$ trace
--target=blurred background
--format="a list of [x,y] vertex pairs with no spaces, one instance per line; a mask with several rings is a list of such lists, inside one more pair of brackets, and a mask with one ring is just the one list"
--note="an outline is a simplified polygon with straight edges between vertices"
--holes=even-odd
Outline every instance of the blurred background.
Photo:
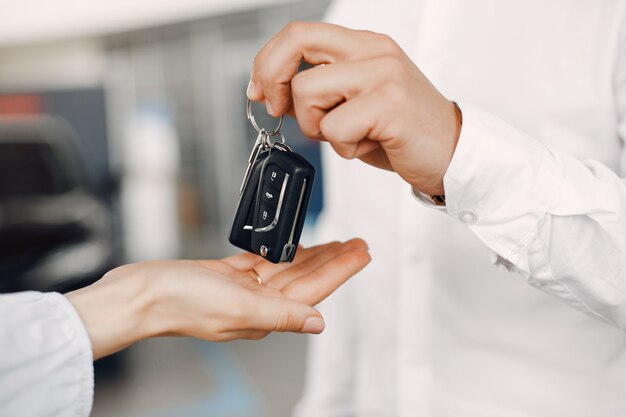
[[[90,283],[118,264],[154,258],[217,258],[234,253],[227,236],[249,152],[256,135],[245,116],[245,92],[254,55],[268,39],[290,20],[320,20],[329,4],[329,0],[179,0],[175,1],[63,0],[0,0],[0,292],[31,290],[64,292]],[[167,416],[190,417],[288,416],[302,390],[306,339],[291,335],[274,335],[261,342],[238,342],[221,345],[183,339],[164,338],[146,341],[96,364],[96,391],[93,416]],[[318,144],[304,139],[293,120],[287,120],[284,131],[289,144],[319,168],[303,240],[305,244],[323,205]],[[255,112],[264,124],[274,126],[260,107]]]

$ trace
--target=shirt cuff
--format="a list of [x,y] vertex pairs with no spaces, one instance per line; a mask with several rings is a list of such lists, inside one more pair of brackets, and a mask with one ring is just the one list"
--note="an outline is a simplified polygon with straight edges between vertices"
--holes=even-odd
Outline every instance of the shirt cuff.
[[434,203],[430,195],[420,192],[411,187],[411,191],[414,198],[416,199],[425,206],[431,208],[441,211],[447,211],[447,205],[439,205]]
[[58,293],[52,293],[51,296],[59,298],[59,303],[66,312],[68,320],[68,328],[74,329],[68,333],[68,336],[73,336],[76,350],[76,355],[72,362],[77,372],[81,375],[79,384],[79,388],[77,398],[74,404],[76,411],[76,416],[90,416],[93,405],[94,389],[95,381],[93,363],[93,349],[89,335],[82,320],[74,307],[65,296]]
[[[521,249],[528,245],[538,231],[558,185],[560,175],[558,165],[551,150],[545,145],[525,135],[503,121],[478,108],[462,103],[458,103],[463,115],[463,125],[455,152],[444,178],[447,213],[470,227],[475,234],[492,250],[527,271],[527,260],[520,259]],[[424,202],[428,198],[415,194],[420,201]]]

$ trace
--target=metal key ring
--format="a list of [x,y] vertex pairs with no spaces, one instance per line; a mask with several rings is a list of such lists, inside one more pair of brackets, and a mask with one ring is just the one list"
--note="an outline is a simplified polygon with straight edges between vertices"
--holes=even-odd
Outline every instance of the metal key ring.
[[[252,103],[249,98],[247,101],[246,113],[247,111],[247,117],[250,121],[257,132],[262,133],[260,132],[265,129],[260,128],[256,122],[254,115],[252,113],[252,109],[251,107]],[[267,136],[274,136],[280,134],[280,130],[283,124],[284,120],[284,116],[281,115],[277,127],[272,131],[267,133]],[[284,138],[281,133],[281,138],[284,143]]]
[[286,144],[286,140],[282,132],[278,132],[278,133],[273,135],[274,136],[278,135],[280,139],[273,142],[270,140],[271,134],[267,133],[263,128],[260,132],[261,136],[261,143],[263,147],[267,149],[272,148],[274,144],[279,143],[280,143],[285,146],[287,146]]

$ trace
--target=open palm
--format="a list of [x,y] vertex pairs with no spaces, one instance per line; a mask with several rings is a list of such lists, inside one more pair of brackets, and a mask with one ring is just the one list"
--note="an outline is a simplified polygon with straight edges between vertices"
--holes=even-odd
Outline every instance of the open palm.
[[254,254],[244,253],[217,260],[181,260],[145,262],[123,266],[110,272],[102,281],[113,280],[130,275],[144,274],[154,286],[158,286],[161,299],[152,310],[158,317],[157,321],[166,324],[160,334],[190,336],[213,341],[224,341],[243,338],[260,339],[272,331],[282,331],[320,333],[325,326],[320,314],[312,307],[327,297],[349,278],[365,267],[370,260],[367,245],[360,239],[354,239],[344,243],[334,242],[309,248],[299,248],[297,255],[292,263],[273,264]]

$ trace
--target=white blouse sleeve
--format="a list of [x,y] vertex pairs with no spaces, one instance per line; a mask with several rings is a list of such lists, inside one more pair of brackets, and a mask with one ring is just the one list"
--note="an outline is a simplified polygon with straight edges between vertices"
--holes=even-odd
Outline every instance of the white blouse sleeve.
[[[595,160],[579,160],[563,151],[551,148],[535,140],[488,113],[470,105],[460,103],[463,115],[463,125],[459,143],[444,179],[447,213],[467,225],[477,237],[495,253],[494,263],[509,270],[519,272],[527,278],[530,284],[562,299],[579,309],[626,330],[626,145],[626,16],[621,27],[623,33],[615,74],[616,132],[622,142],[621,165],[616,171]],[[419,199],[432,206],[422,195],[416,195]]]
[[82,322],[74,308],[63,295],[56,293],[24,292],[20,293],[0,295],[0,417],[22,417],[26,416],[82,417],[90,415],[92,405],[94,384],[92,351],[89,338]]

